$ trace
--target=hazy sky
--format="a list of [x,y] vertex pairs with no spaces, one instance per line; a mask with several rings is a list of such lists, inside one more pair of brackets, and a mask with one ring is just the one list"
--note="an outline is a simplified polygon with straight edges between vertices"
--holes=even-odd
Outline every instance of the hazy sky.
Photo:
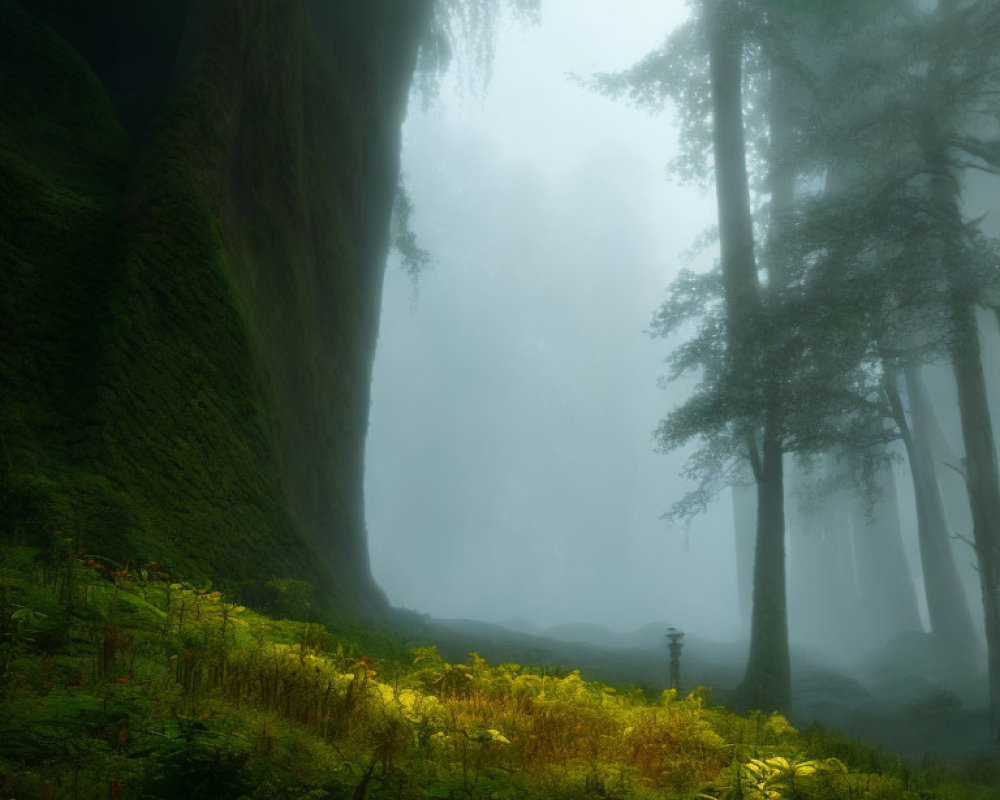
[[625,68],[654,46],[687,14],[683,1],[546,1],[540,27],[505,29],[500,38],[492,84],[485,99],[463,98],[447,87],[440,103],[426,114],[413,102],[404,133],[404,170],[416,211],[413,227],[436,261],[421,283],[415,305],[408,279],[389,266],[375,371],[366,490],[373,570],[395,604],[443,616],[530,620],[540,625],[584,620],[626,630],[659,619],[719,637],[738,633],[729,503],[726,499],[690,529],[669,528],[659,518],[687,484],[676,476],[684,458],[655,455],[651,433],[672,400],[656,384],[669,344],[649,339],[646,328],[670,278],[681,265],[677,256],[714,217],[713,194],[670,184],[663,173],[675,149],[676,129],[670,113],[653,117],[592,94],[566,80],[566,74]]

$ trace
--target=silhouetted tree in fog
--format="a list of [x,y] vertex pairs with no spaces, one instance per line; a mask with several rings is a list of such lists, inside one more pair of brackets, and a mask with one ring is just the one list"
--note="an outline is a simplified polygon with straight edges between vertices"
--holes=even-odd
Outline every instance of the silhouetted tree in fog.
[[[933,414],[917,367],[911,364],[900,371],[887,364],[886,385],[895,420],[905,447],[912,477],[917,516],[918,534],[926,599],[931,629],[965,664],[975,664],[981,651],[951,551],[949,527],[929,437]],[[908,416],[899,388],[901,376],[909,408]]]
[[[802,257],[814,260],[843,285],[846,272],[863,287],[854,295],[864,321],[859,334],[878,342],[883,359],[887,391],[908,450],[921,512],[921,539],[946,526],[921,419],[923,403],[916,366],[944,357],[954,370],[965,451],[965,474],[983,598],[994,732],[1000,734],[1000,492],[995,446],[983,373],[976,308],[997,291],[996,248],[962,217],[961,187],[965,170],[1000,171],[1000,56],[995,45],[1000,33],[1000,7],[995,2],[943,0],[931,11],[914,6],[892,20],[878,37],[855,49],[825,88],[837,112],[826,117],[827,143],[821,158],[846,177],[844,190],[819,199],[805,216],[802,240],[813,248]],[[968,630],[962,610],[932,611],[934,629]],[[904,371],[913,420],[908,426],[898,391],[897,372]],[[925,560],[925,578],[931,585],[944,579],[936,555]],[[934,552],[947,552],[940,540]]]
[[[706,275],[682,274],[654,321],[654,332],[666,336],[685,320],[700,319],[699,333],[672,356],[674,375],[689,369],[700,369],[702,380],[694,396],[665,419],[657,432],[661,447],[669,450],[696,438],[703,443],[688,466],[700,487],[675,505],[674,513],[682,516],[699,510],[721,488],[733,483],[747,464],[756,484],[757,505],[750,652],[739,700],[749,707],[784,708],[791,703],[785,577],[784,453],[819,454],[834,446],[850,451],[865,475],[873,476],[882,446],[892,438],[882,421],[888,413],[878,379],[874,347],[842,333],[843,315],[833,313],[838,297],[810,281],[811,263],[798,259],[793,236],[798,186],[814,166],[797,160],[810,102],[809,64],[831,28],[845,21],[818,9],[788,2],[726,3],[705,0],[699,16],[627,72],[596,78],[597,88],[652,107],[672,96],[681,110],[689,174],[697,174],[713,163],[719,212],[720,272]],[[768,213],[756,222],[764,234],[755,236],[750,196],[751,180]]]

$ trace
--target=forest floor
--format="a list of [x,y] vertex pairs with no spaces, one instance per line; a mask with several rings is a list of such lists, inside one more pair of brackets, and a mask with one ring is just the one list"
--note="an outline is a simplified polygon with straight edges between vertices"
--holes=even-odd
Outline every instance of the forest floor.
[[[319,612],[307,585],[298,580],[272,581],[266,609],[247,609],[211,586],[194,586],[156,564],[124,566],[82,552],[68,536],[54,535],[48,549],[0,547],[0,799],[277,798],[371,800],[579,800],[583,798],[758,798],[798,800],[992,800],[1000,796],[1000,757],[976,756],[955,764],[911,759],[852,740],[822,725],[795,726],[779,714],[733,714],[703,691],[683,696],[649,682],[639,686],[631,652],[531,640],[521,662],[511,662],[510,633],[469,623],[440,623],[402,613],[392,628],[360,624]],[[646,661],[662,674],[663,656],[654,652]],[[400,633],[404,624],[425,626],[423,633]]]
[[[802,728],[818,722],[860,741],[915,760],[939,760],[953,762],[997,751],[990,738],[985,676],[949,671],[946,664],[934,663],[932,640],[926,635],[908,634],[856,665],[829,666],[820,653],[793,654],[793,711],[789,720]],[[651,694],[668,688],[669,665],[664,636],[667,625],[647,625],[629,634],[615,634],[600,627],[584,624],[531,633],[491,623],[459,619],[437,619],[403,613],[399,624],[413,636],[435,644],[446,658],[460,659],[472,649],[491,661],[529,663],[566,670],[571,664],[589,677],[615,685],[628,684],[639,686]],[[682,659],[682,675],[685,686],[707,687],[713,699],[724,704],[741,677],[746,657],[746,642],[723,643],[690,637]]]

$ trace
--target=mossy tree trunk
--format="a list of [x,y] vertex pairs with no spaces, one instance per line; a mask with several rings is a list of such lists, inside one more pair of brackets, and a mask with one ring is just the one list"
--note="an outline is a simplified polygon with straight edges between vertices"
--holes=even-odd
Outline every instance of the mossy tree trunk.
[[[53,477],[56,492],[71,498],[60,511],[67,525],[109,556],[158,559],[185,575],[240,582],[299,576],[318,583],[344,606],[372,613],[385,605],[370,576],[363,514],[363,461],[371,377],[390,215],[399,169],[400,129],[420,41],[432,7],[432,0],[204,0],[176,0],[147,9],[117,1],[24,0],[85,57],[137,141],[130,168],[86,192],[112,198],[108,207],[122,218],[94,249],[78,229],[51,232],[58,251],[94,250],[85,318],[60,342],[27,335],[37,328],[19,325],[25,358],[5,362],[3,377],[19,389],[6,403],[3,432],[20,460],[17,468]],[[79,440],[79,430],[14,424],[38,405],[47,389],[17,374],[31,353],[53,366],[73,362],[82,341],[93,351],[68,397],[76,418],[88,421],[85,447],[75,445],[77,473],[65,474],[67,440]],[[72,120],[24,82],[14,88],[33,96],[34,119],[50,119],[49,136],[72,143],[92,121],[93,108],[83,106]],[[78,281],[51,269],[46,304],[81,310]],[[41,273],[52,258],[40,241],[23,249],[29,268]],[[17,157],[38,169],[52,167],[52,154],[28,146]],[[0,123],[8,130],[23,122],[8,113]],[[66,81],[35,69],[35,81]],[[32,296],[20,295],[16,307],[36,305]],[[59,69],[87,72],[79,60]],[[21,14],[16,23],[25,28],[38,24]]]

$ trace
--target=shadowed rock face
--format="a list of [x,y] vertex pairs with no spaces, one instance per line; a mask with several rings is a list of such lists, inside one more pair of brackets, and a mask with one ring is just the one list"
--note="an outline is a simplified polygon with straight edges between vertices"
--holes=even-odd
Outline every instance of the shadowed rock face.
[[363,516],[362,475],[370,381],[391,205],[398,174],[399,133],[419,39],[431,2],[228,0],[136,4],[118,0],[84,3],[73,0],[0,1],[0,176],[12,189],[0,203],[0,385],[0,423],[5,455],[0,493],[1,523],[10,536],[36,538],[59,526],[86,540],[88,549],[118,560],[146,558],[207,579],[257,583],[275,576],[308,578],[355,611],[378,612],[385,602],[370,576]]

